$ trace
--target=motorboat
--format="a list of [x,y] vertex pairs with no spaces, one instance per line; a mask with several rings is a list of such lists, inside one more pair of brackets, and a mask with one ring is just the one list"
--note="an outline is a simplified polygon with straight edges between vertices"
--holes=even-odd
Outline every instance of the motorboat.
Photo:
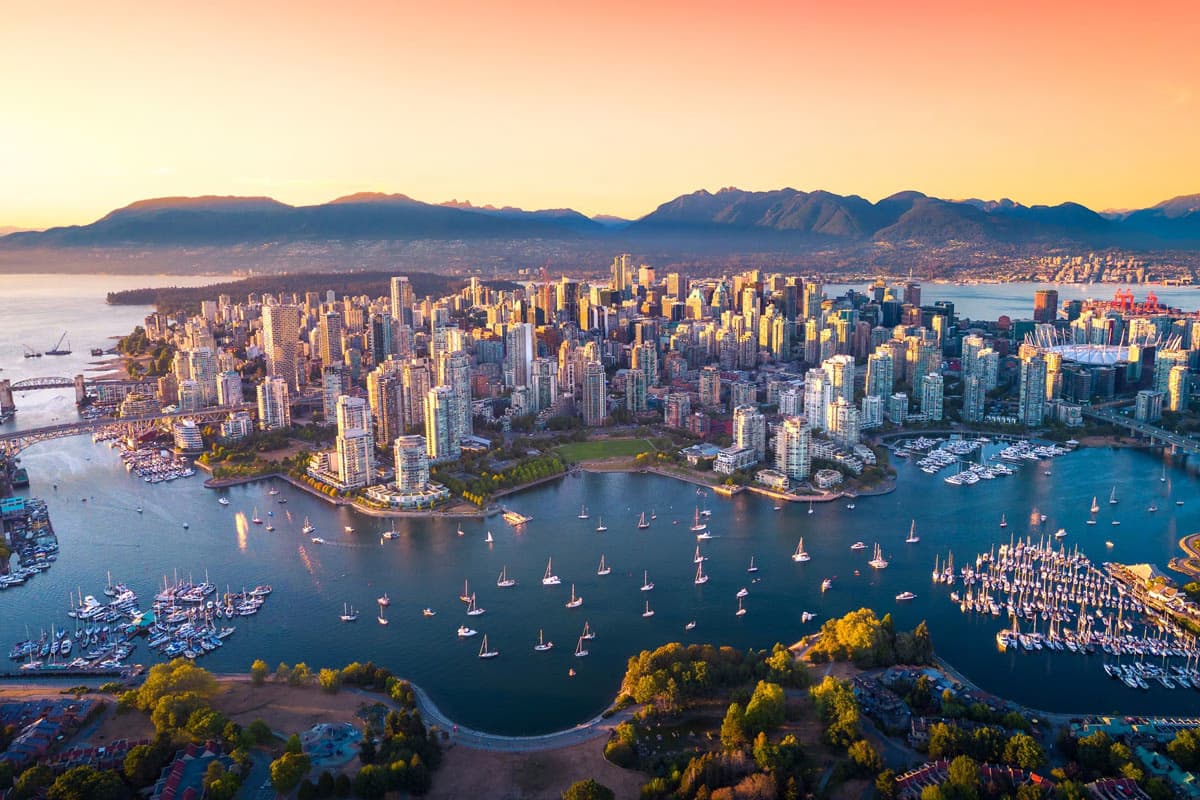
[[867,547],[863,541],[857,541],[849,547],[852,551],[865,550]]
[[695,620],[691,620],[685,624],[685,631],[689,631],[694,630],[697,624]]
[[905,591],[895,596],[897,601],[906,601],[914,599],[916,596],[915,594],[909,591]]
[[478,632],[476,630],[472,629],[465,625],[461,625],[457,630],[457,634],[459,638],[467,638],[475,636]]

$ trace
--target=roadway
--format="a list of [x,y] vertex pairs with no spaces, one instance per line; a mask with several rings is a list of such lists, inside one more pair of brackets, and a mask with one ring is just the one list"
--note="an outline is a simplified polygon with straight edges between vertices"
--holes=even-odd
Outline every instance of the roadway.
[[0,434],[0,449],[14,455],[32,444],[53,439],[70,437],[118,425],[147,425],[179,419],[206,419],[224,416],[231,412],[254,409],[252,403],[214,408],[209,408],[194,412],[175,412],[155,415],[125,418],[110,418],[106,417]]
[[1172,432],[1145,422],[1141,422],[1109,408],[1087,407],[1082,408],[1082,415],[1126,428],[1133,432],[1171,446],[1176,449],[1191,455],[1200,454],[1200,443],[1184,435]]

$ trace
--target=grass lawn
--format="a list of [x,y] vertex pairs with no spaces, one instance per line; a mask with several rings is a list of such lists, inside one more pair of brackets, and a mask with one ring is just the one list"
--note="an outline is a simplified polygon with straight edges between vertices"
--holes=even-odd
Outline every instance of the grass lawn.
[[656,452],[655,448],[651,442],[645,439],[606,439],[561,445],[558,450],[561,456],[568,461],[574,462],[586,460],[628,456],[634,456],[643,452]]

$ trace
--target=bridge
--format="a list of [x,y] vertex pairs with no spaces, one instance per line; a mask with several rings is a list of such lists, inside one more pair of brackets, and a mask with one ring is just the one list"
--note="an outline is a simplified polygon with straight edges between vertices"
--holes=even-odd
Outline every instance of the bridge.
[[38,378],[29,378],[12,383],[11,387],[13,391],[27,391],[47,389],[73,388],[75,385],[75,380],[71,378],[59,377],[42,377]]
[[1192,455],[1200,454],[1200,442],[1184,435],[1169,431],[1146,422],[1141,422],[1129,416],[1119,413],[1111,407],[1094,407],[1084,406],[1081,411],[1083,416],[1123,428],[1137,435],[1147,438],[1154,444],[1170,447],[1172,451]]
[[218,407],[189,412],[179,412],[119,419],[103,418],[25,430],[0,435],[0,451],[13,458],[23,450],[37,443],[113,428],[136,434],[146,433],[156,426],[182,419],[191,419],[198,422],[220,420],[232,412],[254,410],[252,403]]

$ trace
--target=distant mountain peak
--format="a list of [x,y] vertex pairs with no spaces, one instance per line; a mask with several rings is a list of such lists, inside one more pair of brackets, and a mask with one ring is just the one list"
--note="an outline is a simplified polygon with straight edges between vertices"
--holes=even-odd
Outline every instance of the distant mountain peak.
[[415,203],[420,202],[402,193],[360,192],[333,199],[329,204],[378,203]]

